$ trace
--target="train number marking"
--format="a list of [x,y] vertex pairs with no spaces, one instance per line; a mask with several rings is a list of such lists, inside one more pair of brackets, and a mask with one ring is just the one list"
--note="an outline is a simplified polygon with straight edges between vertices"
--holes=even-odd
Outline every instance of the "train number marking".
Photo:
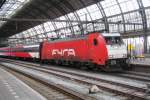
[[73,49],[60,49],[62,50],[57,49],[53,49],[52,51],[52,55],[58,55],[65,56],[63,55],[67,54],[67,56],[75,56],[76,54],[75,55],[75,50]]

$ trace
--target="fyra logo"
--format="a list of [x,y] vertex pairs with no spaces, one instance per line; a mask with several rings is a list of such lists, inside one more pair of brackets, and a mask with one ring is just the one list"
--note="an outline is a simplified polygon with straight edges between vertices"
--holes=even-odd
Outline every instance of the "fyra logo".
[[52,51],[52,55],[58,55],[65,56],[63,55],[71,56],[75,56],[76,54],[75,55],[75,50],[73,49],[60,49],[62,50],[57,49],[53,49]]

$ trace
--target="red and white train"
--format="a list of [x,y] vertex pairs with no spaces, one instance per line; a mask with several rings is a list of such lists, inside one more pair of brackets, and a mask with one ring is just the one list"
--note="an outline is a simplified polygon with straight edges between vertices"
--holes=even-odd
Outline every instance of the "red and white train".
[[40,44],[36,45],[22,46],[10,47],[6,47],[0,48],[0,56],[7,57],[14,57],[27,59],[28,58],[35,58],[40,60],[41,61],[48,61],[60,64],[64,64],[65,63],[70,64],[74,64],[89,65],[89,67],[93,67],[106,70],[119,70],[123,68],[127,67],[127,49],[124,43],[123,42],[121,37],[119,33],[106,33],[94,32],[92,33],[72,38],[61,39],[50,41],[45,41]]

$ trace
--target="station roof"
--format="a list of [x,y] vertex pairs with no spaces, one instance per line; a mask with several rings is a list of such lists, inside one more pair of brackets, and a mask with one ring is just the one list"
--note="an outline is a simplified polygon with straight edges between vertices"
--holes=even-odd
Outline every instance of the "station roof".
[[[0,19],[1,21],[4,16],[4,18],[20,20],[21,19],[27,19],[31,21],[12,21],[8,20],[0,22],[0,37],[9,37],[10,41],[9,42],[13,44],[18,43],[33,42],[40,42],[44,40],[45,39],[52,37],[58,37],[62,35],[66,36],[70,34],[77,34],[84,33],[88,32],[87,28],[88,26],[88,29],[101,30],[106,30],[110,32],[114,32],[123,33],[128,36],[131,32],[133,36],[138,35],[142,35],[149,30],[150,26],[150,0],[4,0],[4,1],[1,5],[0,15]],[[38,19],[49,19],[62,20],[71,21],[69,22],[63,22],[41,21],[32,21],[33,18],[33,20]],[[81,22],[86,20],[87,21],[97,21],[96,25],[92,23],[88,24],[81,24]],[[72,23],[71,20],[75,20],[79,22],[76,23]]]
[[[20,19],[24,18],[29,19],[54,19],[61,16],[69,13],[74,11],[85,7],[98,2],[102,0],[7,0],[5,4],[2,6],[8,5],[7,9],[10,10],[11,10],[16,13],[10,17],[12,18],[16,18]],[[21,22],[7,21],[5,24],[4,23],[0,29],[0,37],[7,37],[23,31],[40,24],[44,22]],[[23,6],[23,7],[19,9],[20,10],[16,12],[14,11],[16,10],[13,11],[13,7],[9,7],[12,6],[16,7],[17,3],[19,3],[18,6],[24,5]],[[5,10],[2,9],[4,14],[4,12]],[[9,11],[6,12],[9,13]],[[6,17],[8,16],[3,16]],[[0,12],[2,12],[1,10]]]

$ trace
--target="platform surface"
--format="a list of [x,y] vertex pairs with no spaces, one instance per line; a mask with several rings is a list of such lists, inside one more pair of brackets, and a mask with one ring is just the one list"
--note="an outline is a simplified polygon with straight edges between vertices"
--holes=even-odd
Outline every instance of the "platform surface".
[[31,88],[21,81],[11,74],[4,70],[5,69],[0,68],[0,100],[46,100],[45,98]]
[[136,65],[143,65],[150,66],[150,58],[138,58],[136,59],[132,59],[130,63]]

